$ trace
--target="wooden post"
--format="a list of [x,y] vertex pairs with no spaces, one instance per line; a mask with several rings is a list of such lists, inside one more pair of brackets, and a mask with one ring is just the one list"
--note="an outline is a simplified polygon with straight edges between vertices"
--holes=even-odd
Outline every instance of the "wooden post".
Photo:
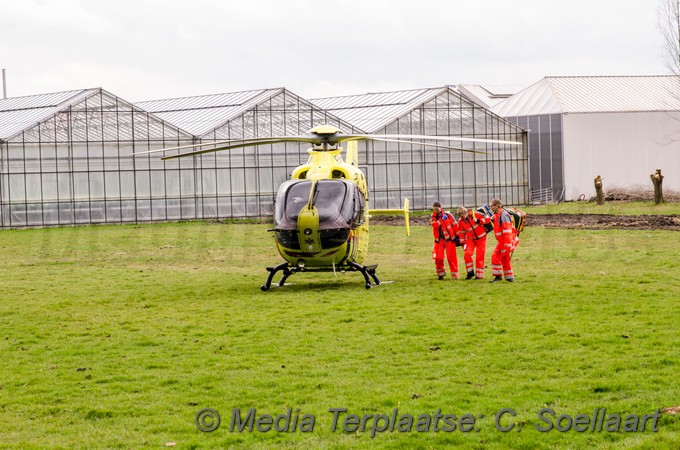
[[604,195],[602,187],[602,178],[599,174],[596,178],[595,176],[594,182],[596,193],[596,200],[598,205],[603,205],[605,202]]
[[662,185],[663,180],[664,176],[661,173],[661,169],[656,169],[656,173],[650,174],[650,178],[654,186],[654,198],[655,204],[659,204],[664,202],[663,196]]

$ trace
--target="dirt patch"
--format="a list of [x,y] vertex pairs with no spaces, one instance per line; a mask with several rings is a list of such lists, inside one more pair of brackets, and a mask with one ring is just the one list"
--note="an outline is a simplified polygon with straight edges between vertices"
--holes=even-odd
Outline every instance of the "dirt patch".
[[[525,227],[540,226],[551,228],[601,229],[642,229],[661,230],[680,231],[680,215],[638,215],[634,216],[624,215],[589,214],[527,214]],[[382,216],[371,218],[371,224],[403,226],[403,218],[396,216]],[[414,226],[429,226],[429,217],[424,216],[411,217],[410,224]]]
[[573,228],[596,229],[610,228],[623,229],[656,229],[680,231],[680,216],[676,215],[636,215],[638,216],[624,215],[588,214],[563,214],[545,215],[533,214],[527,216],[527,221],[526,226],[541,226],[553,228]]
[[[651,185],[638,185],[640,184],[625,188],[613,187],[604,191],[606,201],[631,201],[654,202],[654,191]],[[666,202],[680,202],[680,191],[668,189],[663,189],[663,197]]]

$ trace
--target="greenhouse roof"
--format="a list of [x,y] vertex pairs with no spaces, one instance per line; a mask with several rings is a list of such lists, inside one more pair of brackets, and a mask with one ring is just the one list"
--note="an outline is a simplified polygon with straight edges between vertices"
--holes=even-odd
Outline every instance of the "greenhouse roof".
[[569,113],[663,111],[680,111],[680,77],[673,75],[667,76],[589,76],[547,77],[512,96],[503,102],[493,107],[492,111],[503,117],[509,117]]
[[330,112],[341,119],[369,133],[379,130],[390,123],[428,101],[447,88],[440,87],[377,93],[370,93],[359,95],[311,99],[311,102],[320,108]]
[[178,127],[195,135],[200,136],[222,125],[268,98],[282,91],[284,88],[274,88],[227,93],[137,102],[135,105]]
[[459,92],[469,99],[481,106],[488,109],[498,104],[521,90],[523,87],[507,85],[474,85],[467,84],[463,85],[457,85],[456,88]]
[[85,89],[19,97],[12,97],[4,99],[0,99],[0,140],[5,140],[10,138],[73,104],[81,101],[91,95],[100,91],[100,87],[93,89]]

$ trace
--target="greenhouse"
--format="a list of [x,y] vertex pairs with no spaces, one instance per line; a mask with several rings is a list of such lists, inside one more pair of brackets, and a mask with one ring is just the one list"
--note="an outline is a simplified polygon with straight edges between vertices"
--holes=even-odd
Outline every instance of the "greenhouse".
[[528,158],[526,135],[524,130],[466,98],[452,86],[438,88],[422,89],[318,99],[312,100],[315,104],[367,132],[374,134],[409,134],[454,136],[522,142],[522,146],[461,142],[457,147],[466,150],[474,150],[480,153],[444,149],[404,143],[371,141],[363,143],[365,150],[365,169],[371,188],[371,208],[396,208],[408,197],[414,210],[429,209],[434,201],[439,201],[447,208],[481,205],[496,197],[511,205],[526,204],[528,200],[527,162]]
[[292,169],[306,160],[305,149],[298,144],[287,144],[280,148],[262,147],[258,152],[237,150],[190,158],[163,161],[159,154],[133,155],[144,151],[214,140],[302,133],[317,124],[330,123],[352,131],[352,127],[283,89],[264,90],[149,102],[133,105],[101,89],[91,89],[0,100],[0,223],[3,228],[12,227],[137,222],[216,218],[270,216],[273,212],[273,201],[278,184],[287,178]]
[[[191,205],[180,204],[180,186],[175,191],[169,190],[161,206],[151,190],[152,180],[150,163],[130,157],[132,153],[170,144],[192,142],[192,136],[160,120],[101,89],[89,89],[0,100],[0,222],[3,227],[43,226],[117,222],[135,222],[154,219],[154,214],[165,217],[187,215]],[[159,211],[175,207],[181,211],[169,214]]]
[[509,204],[525,204],[528,195],[526,134],[523,130],[464,97],[452,87],[307,100],[281,88],[130,103],[100,88],[31,96],[0,99],[0,224],[3,228],[202,219],[272,217],[277,189],[295,167],[307,161],[307,144],[290,143],[261,146],[163,161],[159,153],[132,155],[156,149],[225,140],[305,134],[312,126],[332,124],[346,133],[427,134],[521,141],[522,146],[462,142],[459,148],[484,152],[474,153],[393,142],[364,142],[360,144],[360,165],[369,179],[371,208],[399,207],[408,196],[413,209],[426,209],[437,199],[449,208],[462,204],[476,205],[498,196]]

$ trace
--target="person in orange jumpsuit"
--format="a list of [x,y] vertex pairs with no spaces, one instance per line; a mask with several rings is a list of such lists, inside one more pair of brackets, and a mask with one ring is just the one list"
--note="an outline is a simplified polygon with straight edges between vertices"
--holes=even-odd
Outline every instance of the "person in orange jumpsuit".
[[[459,218],[458,225],[458,234],[460,245],[463,246],[464,254],[464,260],[467,274],[466,280],[473,278],[480,279],[484,278],[485,257],[487,233],[483,225],[491,223],[491,218],[474,210],[469,211],[464,207],[459,207],[456,212]],[[473,264],[473,253],[477,254]]]
[[492,255],[492,274],[494,278],[491,282],[502,281],[504,276],[506,281],[510,282],[514,282],[514,274],[511,265],[511,257],[517,243],[517,231],[508,212],[504,210],[501,200],[494,198],[491,201],[489,206],[494,214],[492,219],[494,226],[494,232],[497,240],[497,244]]
[[446,257],[452,277],[455,281],[459,278],[456,246],[458,226],[454,217],[450,212],[443,210],[439,202],[433,203],[433,210],[430,223],[432,224],[434,240],[433,257],[437,274],[439,280],[443,280],[446,274],[446,270],[444,264],[444,257]]

